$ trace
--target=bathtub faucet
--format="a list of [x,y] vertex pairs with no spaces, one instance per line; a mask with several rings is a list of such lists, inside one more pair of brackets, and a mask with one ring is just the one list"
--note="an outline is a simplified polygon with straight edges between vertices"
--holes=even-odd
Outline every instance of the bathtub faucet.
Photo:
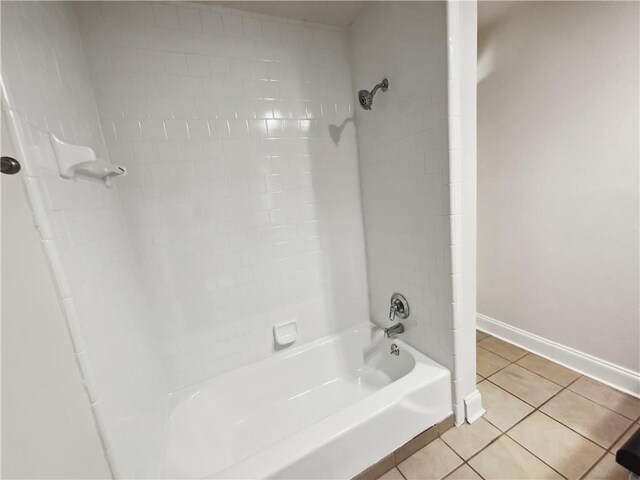
[[397,316],[401,319],[406,319],[409,315],[409,306],[407,301],[405,297],[399,293],[394,293],[391,297],[390,304],[389,319],[392,323]]
[[384,329],[384,335],[386,338],[390,338],[398,334],[404,333],[405,329],[403,324],[401,323],[397,323],[391,327],[387,328]]

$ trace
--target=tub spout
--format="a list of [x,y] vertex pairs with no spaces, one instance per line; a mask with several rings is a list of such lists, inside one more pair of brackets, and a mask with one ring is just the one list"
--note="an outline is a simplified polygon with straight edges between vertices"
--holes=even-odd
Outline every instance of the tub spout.
[[404,333],[405,329],[403,324],[402,323],[398,323],[398,324],[391,326],[393,327],[385,328],[384,331],[384,335],[386,338],[390,338],[398,334]]

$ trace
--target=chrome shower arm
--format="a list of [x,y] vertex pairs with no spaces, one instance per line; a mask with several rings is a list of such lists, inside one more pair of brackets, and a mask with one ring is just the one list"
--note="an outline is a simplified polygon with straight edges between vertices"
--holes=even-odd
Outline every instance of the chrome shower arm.
[[386,92],[388,88],[389,84],[388,79],[384,78],[381,82],[374,86],[374,87],[371,91],[371,95],[374,96],[378,89],[382,89],[383,92]]

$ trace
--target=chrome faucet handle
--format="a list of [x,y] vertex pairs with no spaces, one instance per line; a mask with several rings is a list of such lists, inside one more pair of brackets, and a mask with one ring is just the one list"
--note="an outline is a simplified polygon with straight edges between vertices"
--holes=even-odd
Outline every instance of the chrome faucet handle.
[[393,322],[398,311],[398,304],[396,303],[392,303],[390,307],[389,316],[389,321]]
[[389,319],[392,323],[395,320],[396,316],[402,319],[408,318],[409,314],[409,305],[405,297],[398,293],[394,293],[391,298],[391,302],[389,314]]

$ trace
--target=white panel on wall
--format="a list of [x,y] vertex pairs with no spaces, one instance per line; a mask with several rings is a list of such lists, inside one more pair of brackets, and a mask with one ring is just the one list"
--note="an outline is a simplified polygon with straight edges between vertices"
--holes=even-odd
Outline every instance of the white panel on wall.
[[70,4],[63,2],[7,2],[2,5],[2,80],[11,113],[10,124],[24,170],[22,175],[46,255],[57,285],[59,299],[69,327],[86,388],[115,474],[124,477],[156,476],[160,452],[167,391],[164,378],[159,366],[159,354],[150,323],[154,317],[150,298],[138,274],[139,268],[127,233],[117,189],[110,190],[98,183],[64,180],[59,175],[48,138],[49,131],[68,142],[92,146],[102,157],[106,153],[76,20]]
[[362,188],[371,317],[380,326],[387,327],[390,296],[395,291],[403,293],[410,303],[411,315],[405,322],[407,341],[448,368],[453,369],[452,280],[449,220],[449,163],[448,144],[446,3],[442,2],[381,2],[369,8],[351,27],[351,54],[355,89],[369,89],[385,77],[389,79],[389,91],[376,93],[371,112],[357,109],[358,142]]
[[135,254],[140,260],[160,312],[154,323],[162,343],[164,364],[172,391],[264,357],[274,352],[272,326],[296,318],[300,329],[300,344],[368,320],[365,259],[351,81],[345,32],[341,29],[255,15],[214,6],[141,2],[82,3],[77,10],[109,153],[114,162],[126,164],[130,175],[119,184],[127,225],[135,239]]

